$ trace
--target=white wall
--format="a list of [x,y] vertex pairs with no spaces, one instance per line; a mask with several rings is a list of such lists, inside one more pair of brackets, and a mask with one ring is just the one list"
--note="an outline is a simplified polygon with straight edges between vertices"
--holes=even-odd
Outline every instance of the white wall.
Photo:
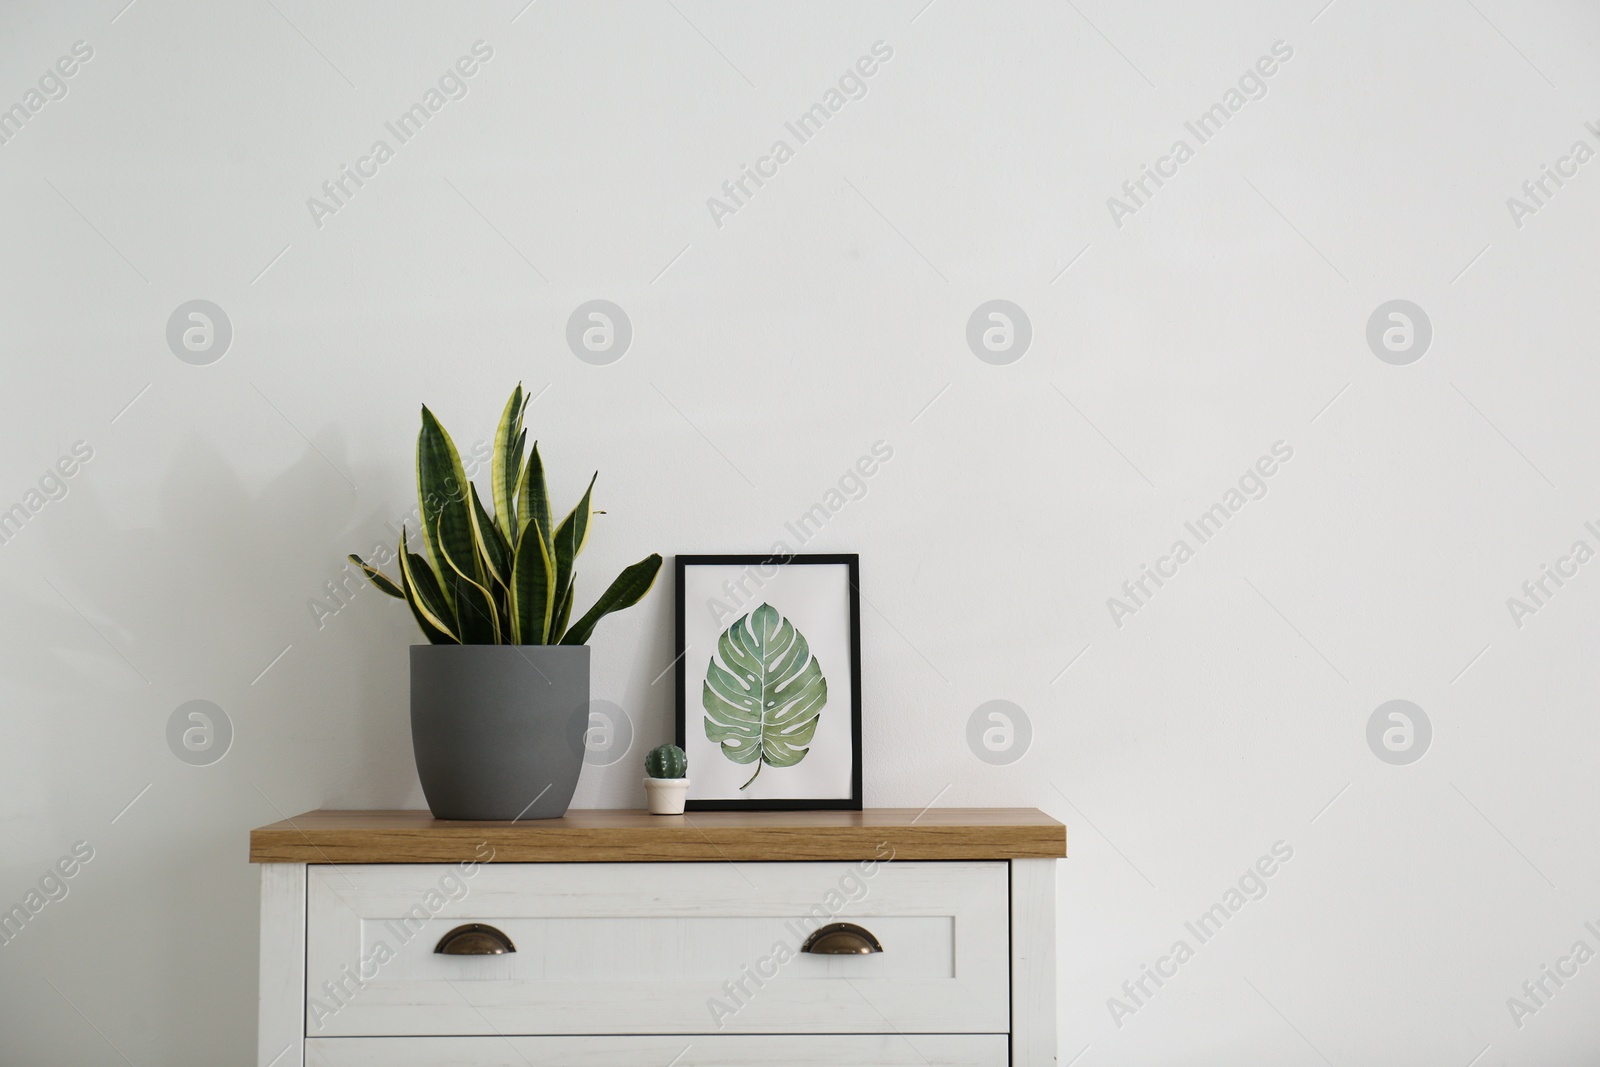
[[[1513,620],[1506,599],[1579,540],[1600,549],[1593,312],[1600,163],[1590,163],[1534,213],[1515,220],[1506,200],[1579,141],[1600,148],[1600,14],[1580,2],[1106,3],[647,3],[319,4],[103,2],[0,6],[0,106],[10,107],[78,40],[94,54],[0,151],[4,376],[0,507],[17,502],[80,440],[94,455],[0,550],[4,694],[0,906],[11,907],[79,840],[94,856],[0,955],[0,1031],[8,1063],[246,1063],[254,1030],[256,872],[245,863],[248,828],[314,807],[421,806],[407,731],[407,614],[369,589],[319,627],[307,602],[413,504],[411,452],[421,400],[466,444],[488,433],[513,382],[543,393],[529,414],[564,500],[597,468],[603,519],[580,568],[586,590],[645,552],[762,551],[879,439],[895,456],[808,548],[863,554],[867,803],[1040,806],[1071,826],[1073,857],[1062,867],[1062,1061],[1081,1064],[1570,1063],[1599,1054],[1600,963],[1588,963],[1534,1013],[1514,1021],[1506,999],[1600,928],[1595,644],[1600,623],[1600,563],[1585,566],[1533,614]],[[595,641],[596,692],[636,722],[635,756],[670,734],[670,580],[640,608],[604,623]],[[319,228],[306,203],[479,40],[494,54],[425,128]],[[1137,613],[1114,622],[1106,602],[1177,539],[1279,440],[1294,456]],[[623,306],[635,337],[619,363],[580,363],[563,340],[570,312],[595,297]],[[193,698],[223,707],[237,735],[220,763],[186,766],[167,747],[168,717]],[[1025,308],[1034,338],[1020,362],[980,363],[964,340],[969,314],[996,297]],[[192,298],[220,304],[235,332],[224,359],[195,367],[168,350],[167,317]],[[1009,767],[980,762],[965,741],[973,709],[1000,698],[1026,709],[1032,749]],[[1422,761],[1395,767],[1368,749],[1368,717],[1396,697],[1424,708],[1434,735]],[[1390,366],[1368,349],[1367,318],[1394,298],[1420,305],[1435,333],[1421,361]],[[808,144],[784,130],[880,40],[894,54]],[[1208,144],[1184,129],[1280,40],[1294,53]],[[1204,946],[1185,929],[1280,840],[1294,855]],[[1119,228],[1106,200],[1181,137],[1197,152]],[[795,156],[719,227],[706,201],[782,136]],[[633,757],[585,774],[581,806],[641,804]],[[1196,951],[1165,986],[1114,1014],[1107,1001],[1182,938]]]

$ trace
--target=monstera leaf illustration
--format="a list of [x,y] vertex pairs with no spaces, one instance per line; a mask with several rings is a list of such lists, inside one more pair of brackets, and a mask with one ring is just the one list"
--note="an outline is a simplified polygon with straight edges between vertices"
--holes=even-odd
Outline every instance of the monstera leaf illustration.
[[723,754],[736,764],[756,763],[756,770],[740,789],[750,786],[765,764],[779,768],[796,766],[807,754],[828,695],[827,682],[804,636],[769,604],[764,603],[753,612],[739,618],[717,639],[721,666],[714,655],[709,661],[703,687],[704,727],[709,740],[720,744]]

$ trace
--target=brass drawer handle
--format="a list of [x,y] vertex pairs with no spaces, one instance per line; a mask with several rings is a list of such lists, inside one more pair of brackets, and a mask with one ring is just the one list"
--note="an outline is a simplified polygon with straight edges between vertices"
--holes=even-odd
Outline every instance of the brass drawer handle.
[[834,955],[839,954],[868,954],[884,952],[881,943],[870,931],[856,924],[839,922],[823,926],[814,932],[803,944],[800,951],[805,953]]
[[495,927],[483,924],[473,923],[457,927],[443,936],[433,951],[437,954],[464,955],[497,955],[517,952],[510,938]]

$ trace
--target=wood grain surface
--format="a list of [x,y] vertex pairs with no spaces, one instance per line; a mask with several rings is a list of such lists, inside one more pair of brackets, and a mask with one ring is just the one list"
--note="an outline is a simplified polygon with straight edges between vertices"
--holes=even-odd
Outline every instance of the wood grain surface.
[[656,817],[637,810],[573,810],[560,819],[516,822],[437,821],[427,811],[313,811],[251,831],[250,861],[260,863],[442,863],[484,860],[492,847],[494,862],[549,862],[553,863],[844,860],[894,857],[898,860],[967,860],[1066,857],[1066,827],[1038,809],[931,808],[801,812],[719,812]]

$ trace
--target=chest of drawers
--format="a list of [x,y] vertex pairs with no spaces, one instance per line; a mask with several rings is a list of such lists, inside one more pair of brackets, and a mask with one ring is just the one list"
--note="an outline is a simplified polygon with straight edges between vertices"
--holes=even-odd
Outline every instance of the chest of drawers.
[[563,819],[524,823],[439,822],[422,812],[313,812],[254,831],[250,856],[262,869],[260,1064],[264,1067],[640,1067],[841,1067],[1054,1065],[1055,1061],[1055,860],[1065,854],[1065,827],[1033,809],[879,810],[861,812],[709,813],[659,818],[635,812],[573,811]]

